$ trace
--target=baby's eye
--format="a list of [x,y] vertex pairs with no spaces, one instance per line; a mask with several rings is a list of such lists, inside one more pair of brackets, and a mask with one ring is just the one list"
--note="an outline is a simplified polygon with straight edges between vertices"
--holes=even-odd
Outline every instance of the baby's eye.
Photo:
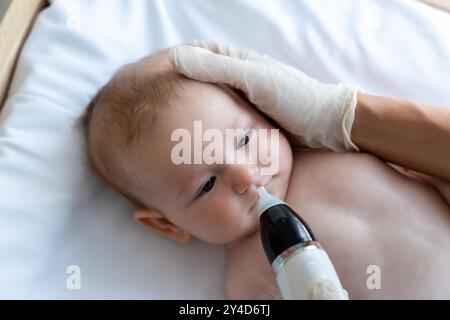
[[237,147],[240,148],[246,145],[250,140],[251,131],[249,130],[240,140],[238,143]]
[[209,178],[208,180],[203,187],[201,191],[201,194],[209,192],[213,187],[214,186],[216,177],[212,176],[214,177]]

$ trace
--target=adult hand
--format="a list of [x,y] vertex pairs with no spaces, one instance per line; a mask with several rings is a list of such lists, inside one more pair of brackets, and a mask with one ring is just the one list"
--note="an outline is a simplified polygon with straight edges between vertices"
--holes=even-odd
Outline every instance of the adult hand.
[[299,70],[284,64],[266,55],[261,55],[255,52],[239,49],[228,45],[203,41],[196,41],[189,45],[180,45],[169,50],[169,58],[177,71],[190,78],[211,83],[225,83],[243,91],[252,103],[274,120],[283,128],[290,132],[299,143],[314,148],[328,148],[335,151],[359,150],[351,140],[351,132],[355,114],[357,93],[359,89],[351,85],[339,84],[335,85],[322,83],[308,76]]

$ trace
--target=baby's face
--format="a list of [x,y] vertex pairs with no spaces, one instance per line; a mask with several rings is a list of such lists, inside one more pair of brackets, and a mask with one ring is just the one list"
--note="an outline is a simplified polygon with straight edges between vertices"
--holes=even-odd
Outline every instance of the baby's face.
[[[149,140],[142,139],[131,151],[134,170],[143,183],[149,183],[156,191],[148,195],[148,202],[154,204],[165,218],[179,228],[204,241],[219,244],[232,244],[256,231],[259,226],[257,215],[253,207],[258,198],[257,188],[264,185],[270,193],[284,199],[287,190],[292,164],[292,150],[285,136],[279,131],[279,142],[277,150],[273,150],[268,143],[258,144],[259,154],[269,154],[272,158],[279,157],[279,165],[271,175],[262,174],[260,161],[247,161],[243,164],[236,164],[236,161],[228,161],[224,164],[191,164],[175,164],[173,160],[173,148],[181,142],[170,140],[175,129],[187,129],[192,140],[192,153],[194,153],[194,121],[201,121],[203,132],[211,128],[218,129],[225,137],[226,129],[245,129],[243,131],[265,129],[277,129],[270,123],[252,106],[239,97],[228,88],[189,80],[183,91],[182,98],[172,104],[157,120],[158,126],[147,135]],[[229,155],[234,154],[230,148],[238,148],[259,142],[256,134],[245,137],[245,133],[241,140],[236,143],[223,144],[224,159]],[[203,148],[212,143],[203,141]]]

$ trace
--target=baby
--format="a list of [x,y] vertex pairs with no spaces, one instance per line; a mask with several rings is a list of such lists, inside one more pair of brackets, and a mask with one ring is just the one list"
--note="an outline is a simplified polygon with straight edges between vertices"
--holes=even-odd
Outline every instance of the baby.
[[177,164],[173,162],[174,131],[183,127],[194,137],[194,121],[201,121],[203,130],[214,128],[224,133],[227,129],[244,129],[245,134],[235,143],[225,144],[223,154],[225,158],[238,149],[258,142],[250,130],[277,129],[276,125],[264,116],[242,96],[229,87],[204,83],[185,78],[175,72],[164,50],[124,67],[95,96],[82,119],[85,128],[88,157],[95,168],[112,186],[142,208],[134,214],[135,220],[151,230],[183,244],[194,237],[210,243],[226,245],[228,249],[227,294],[230,299],[274,299],[280,297],[273,272],[264,254],[260,240],[258,219],[253,209],[258,197],[256,189],[262,185],[271,193],[285,201],[305,219],[333,261],[343,286],[351,299],[450,298],[450,187],[448,183],[386,163],[371,155],[362,153],[336,153],[292,147],[287,136],[280,131],[278,148],[259,150],[280,159],[277,171],[269,175],[261,174],[262,163],[258,160],[239,164],[231,162],[223,164]]

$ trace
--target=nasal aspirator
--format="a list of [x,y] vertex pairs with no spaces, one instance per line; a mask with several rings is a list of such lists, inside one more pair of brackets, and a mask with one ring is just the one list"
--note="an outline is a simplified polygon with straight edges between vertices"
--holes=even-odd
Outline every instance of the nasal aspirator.
[[316,240],[307,223],[283,201],[268,193],[264,187],[258,187],[259,198],[256,205],[260,226],[261,239],[265,253],[275,273],[277,282],[284,300],[292,300],[329,299],[348,300],[347,292],[343,289],[336,272],[327,254]]

